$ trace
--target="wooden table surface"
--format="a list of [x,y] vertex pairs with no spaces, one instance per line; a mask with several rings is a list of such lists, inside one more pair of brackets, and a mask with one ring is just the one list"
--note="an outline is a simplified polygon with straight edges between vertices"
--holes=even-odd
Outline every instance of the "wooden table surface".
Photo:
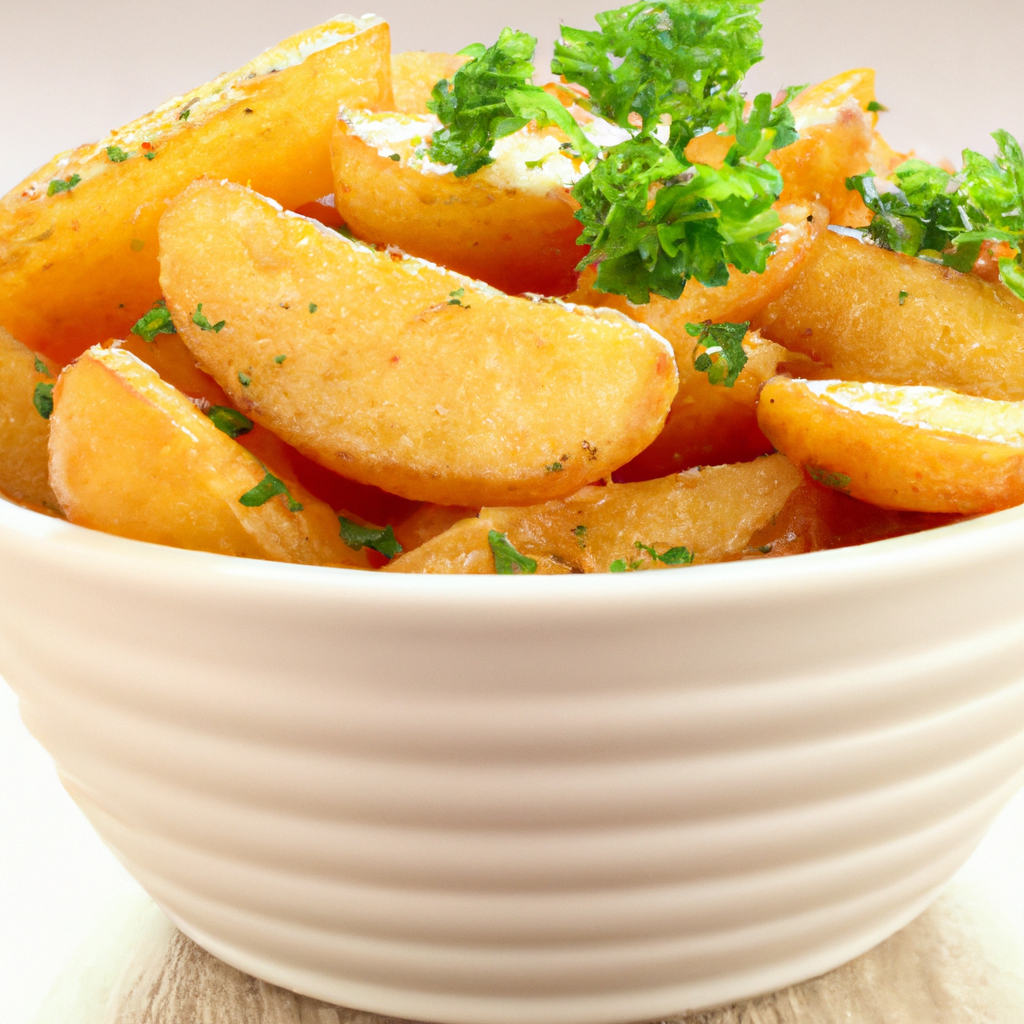
[[[667,1024],[1021,1024],[1024,1020],[1024,943],[1018,930],[982,886],[962,877],[917,921],[867,955],[819,979],[728,1008],[675,1017]],[[136,896],[69,967],[42,1008],[35,1024],[384,1024],[391,1019],[332,1006],[282,990],[241,973],[210,956],[176,930],[155,905]]]

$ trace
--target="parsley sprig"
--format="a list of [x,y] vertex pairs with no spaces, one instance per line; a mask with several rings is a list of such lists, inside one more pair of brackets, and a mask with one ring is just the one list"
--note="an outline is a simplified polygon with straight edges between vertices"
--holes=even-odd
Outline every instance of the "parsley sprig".
[[991,159],[976,151],[964,150],[962,169],[957,175],[915,158],[899,165],[888,182],[882,182],[870,172],[847,179],[847,187],[859,192],[874,216],[865,232],[877,245],[905,254],[940,260],[946,265],[965,273],[971,271],[985,242],[1007,243],[1014,251],[1013,255],[999,259],[1001,281],[1015,294],[1024,300],[1024,152],[1015,137],[1002,129],[992,134],[997,144],[997,154]]
[[[474,58],[449,81],[438,82],[430,106],[445,126],[432,140],[432,158],[454,164],[459,177],[490,164],[494,142],[534,121],[541,127],[554,124],[563,129],[588,170],[573,190],[583,230],[578,243],[590,247],[578,269],[597,264],[596,287],[642,304],[654,293],[676,300],[691,277],[708,286],[725,286],[732,266],[744,273],[762,273],[775,247],[769,239],[781,222],[772,207],[782,191],[783,180],[767,156],[798,138],[787,100],[775,107],[768,93],[757,96],[747,114],[739,87],[749,69],[762,58],[758,0],[647,0],[597,15],[598,31],[563,27],[551,71],[588,90],[579,102],[629,134],[624,141],[599,151],[556,98],[531,84],[534,37],[506,28],[490,50],[479,44],[463,52]],[[696,136],[720,129],[735,139],[721,167],[692,163],[685,150]]]
[[340,535],[345,544],[354,551],[358,552],[367,547],[391,559],[402,553],[403,547],[396,539],[392,525],[381,529],[363,526],[339,515]]
[[239,498],[240,504],[249,508],[261,507],[276,496],[284,496],[288,510],[292,513],[303,511],[304,506],[293,498],[286,484],[267,470],[265,470],[265,475],[262,481]]
[[492,529],[487,536],[494,559],[496,573],[504,575],[531,575],[536,574],[538,566],[537,561],[520,553],[511,543],[506,535]]
[[527,33],[505,28],[494,45],[489,48],[477,43],[459,52],[471,59],[449,80],[441,80],[434,88],[427,108],[437,115],[443,127],[433,135],[430,145],[431,158],[440,163],[455,165],[455,177],[467,176],[494,162],[491,155],[495,142],[518,131],[534,120],[542,127],[556,123],[582,149],[592,153],[593,148],[573,118],[557,99],[532,83],[534,54],[538,40]]
[[149,311],[131,328],[131,332],[151,344],[159,334],[177,334],[176,329],[165,301],[162,299],[157,301]]
[[743,347],[743,342],[751,323],[724,323],[716,324],[709,320],[699,324],[686,323],[685,328],[690,337],[695,338],[694,367],[698,372],[706,373],[711,384],[732,388],[749,359]]

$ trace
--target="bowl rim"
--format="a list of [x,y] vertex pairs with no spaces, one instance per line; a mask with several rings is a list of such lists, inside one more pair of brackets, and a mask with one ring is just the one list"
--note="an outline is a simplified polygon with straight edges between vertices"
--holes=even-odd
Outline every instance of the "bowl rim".
[[937,580],[984,564],[1005,565],[1016,552],[1024,562],[1024,506],[925,531],[861,545],[799,555],[691,566],[682,571],[520,577],[514,583],[491,575],[395,574],[267,561],[178,548],[107,534],[37,512],[0,497],[0,565],[13,556],[31,562],[51,579],[74,576],[135,588],[194,594],[198,580],[205,591],[271,601],[294,600],[345,607],[357,601],[361,610],[430,610],[434,618],[471,607],[477,620],[513,613],[521,617],[604,612],[649,614],[665,607],[719,607],[774,599],[823,598],[840,592],[882,590],[905,580]]

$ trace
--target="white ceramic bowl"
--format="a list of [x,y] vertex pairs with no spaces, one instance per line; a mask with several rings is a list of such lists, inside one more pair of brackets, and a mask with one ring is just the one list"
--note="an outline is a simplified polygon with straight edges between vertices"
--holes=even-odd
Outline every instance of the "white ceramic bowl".
[[[779,987],[828,969],[864,951],[918,914],[966,857],[1020,781],[1024,742],[1024,510],[869,547],[782,560],[623,576],[516,578],[386,577],[244,561],[160,548],[90,532],[0,503],[0,671],[19,693],[24,719],[53,754],[64,781],[105,840],[187,933],[228,962],[268,980],[342,1004],[399,1016],[464,1024],[598,1024],[658,1017]],[[759,88],[819,79],[851,65],[877,63],[893,142],[948,155],[1000,125],[1024,135],[1020,104],[1002,74],[974,74],[977,67],[1012,67],[1024,22],[1020,0],[978,0],[967,19],[962,5],[880,0],[774,0],[765,6],[768,61],[754,72]],[[102,131],[323,15],[310,4],[265,32],[255,11],[280,20],[283,8],[267,0],[241,21],[227,0],[180,0],[178,23],[203,22],[187,51],[209,44],[208,65],[175,79],[177,61],[149,62],[140,81],[120,81],[124,61],[78,61],[117,30],[121,52],[143,52],[165,20],[163,0],[137,0],[146,17],[106,24],[90,4],[45,22],[45,6],[0,9],[0,39],[47,37],[52,65],[42,74],[38,46],[2,66],[20,144],[0,154],[4,189],[53,150]],[[504,6],[449,2],[444,20],[415,0],[386,0],[401,46],[454,46],[493,36],[509,14]],[[515,22],[538,31],[551,19],[551,4],[524,0]],[[599,0],[566,0],[569,22],[609,5]]]
[[395,577],[255,562],[163,548],[91,532],[0,503],[0,670],[20,695],[23,718],[54,756],[65,783],[103,838],[187,934],[230,963],[265,979],[330,1001],[396,1016],[470,1024],[598,1024],[657,1017],[769,990],[824,971],[868,949],[919,913],[968,855],[1019,782],[1024,756],[1024,510],[859,549],[648,574],[582,577]]

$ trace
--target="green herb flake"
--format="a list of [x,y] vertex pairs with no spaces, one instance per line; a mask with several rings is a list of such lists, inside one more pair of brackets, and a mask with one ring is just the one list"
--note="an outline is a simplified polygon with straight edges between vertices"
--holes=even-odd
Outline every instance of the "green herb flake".
[[178,119],[180,121],[186,121],[190,118],[191,110],[188,108],[186,108],[179,114]]
[[557,99],[532,83],[537,39],[529,34],[505,28],[492,48],[477,43],[460,52],[470,58],[450,80],[442,80],[435,85],[427,107],[441,120],[442,128],[434,133],[430,141],[431,159],[439,163],[453,165],[455,177],[465,177],[494,162],[491,153],[496,141],[520,130],[534,120],[540,128],[556,125],[563,130],[583,154],[593,156],[596,152],[575,120]]
[[586,526],[581,524],[572,531],[577,541],[578,546],[582,550],[586,548],[586,540],[585,540],[588,530]]
[[460,288],[449,293],[448,306],[457,306],[466,309],[472,308],[461,301],[465,295],[465,288]]
[[806,466],[807,473],[816,481],[824,486],[848,494],[852,480],[850,476],[818,467]]
[[141,239],[133,239],[130,243],[130,247],[132,251],[137,253],[142,251],[145,247],[145,241]]
[[524,162],[527,169],[538,169],[542,167],[548,158],[546,155],[538,159]]
[[286,354],[282,354],[275,357],[274,361],[278,366],[282,365],[288,357]]
[[686,547],[674,547],[660,554],[652,547],[636,542],[635,547],[639,550],[646,552],[654,562],[671,566],[692,565],[694,561],[694,555]]
[[175,334],[176,330],[170,313],[164,300],[158,300],[153,306],[131,329],[131,333],[135,334],[151,344],[159,334]]
[[535,574],[537,570],[537,561],[519,553],[508,540],[507,536],[492,529],[487,537],[493,554],[496,572],[502,575]]
[[149,151],[144,154],[146,159],[150,161],[154,160],[157,154],[153,151]]
[[898,296],[899,304],[901,307],[905,305],[906,301],[909,297],[909,293],[905,291],[900,291]]
[[226,321],[223,320],[213,325],[203,312],[203,303],[197,305],[197,310],[192,317],[192,322],[202,330],[218,333],[226,326]]
[[315,314],[319,308],[317,304],[310,302],[308,306],[308,310],[310,314]]
[[402,553],[403,549],[395,537],[393,529],[390,525],[382,529],[362,526],[342,516],[339,516],[340,536],[348,547],[357,552],[367,547],[391,559]]
[[128,160],[131,154],[115,144],[105,148],[106,153],[110,162],[116,163],[120,163]]
[[276,496],[280,495],[284,497],[289,511],[295,513],[302,511],[304,506],[293,499],[286,484],[267,470],[264,479],[255,487],[243,495],[239,500],[242,505],[250,508],[262,506]]
[[609,568],[609,572],[614,573],[626,573],[628,570],[625,560],[617,560],[612,562]]
[[47,377],[52,379],[52,375],[44,362],[37,356],[34,358],[34,367],[37,373],[39,373]]
[[1024,151],[1011,133],[1001,130],[992,133],[998,149],[993,159],[974,151],[964,150],[962,170],[956,174],[914,158],[898,166],[888,181],[882,182],[870,172],[847,179],[847,188],[858,192],[874,217],[864,232],[876,245],[904,254],[942,262],[946,266],[965,273],[972,271],[985,244],[1006,242],[1013,250],[1013,255],[999,260],[1000,277],[1009,290],[1024,300]]
[[395,162],[401,162],[402,156],[397,153],[389,155],[389,159]]
[[47,191],[47,196],[51,197],[57,194],[65,192],[69,192],[77,186],[82,180],[80,175],[76,173],[65,179],[55,179],[50,182]]
[[711,384],[732,388],[749,359],[743,347],[743,341],[749,331],[750,323],[724,323],[716,324],[709,320],[701,324],[688,323],[684,326],[688,334],[696,339],[693,357],[695,370],[706,373]]
[[547,473],[551,473],[562,472],[564,469],[563,463],[557,461],[545,467]]
[[252,379],[250,375],[242,371],[239,371],[237,376],[239,382],[243,387],[247,388],[252,384]]
[[212,406],[206,413],[216,428],[233,439],[237,438],[251,431],[254,426],[254,422],[242,413],[232,408],[224,406]]
[[871,100],[867,106],[867,112],[876,113],[888,112],[889,108],[876,100]]
[[54,404],[52,395],[55,384],[40,382],[36,384],[33,395],[33,405],[40,416],[45,420],[49,420],[53,412]]

